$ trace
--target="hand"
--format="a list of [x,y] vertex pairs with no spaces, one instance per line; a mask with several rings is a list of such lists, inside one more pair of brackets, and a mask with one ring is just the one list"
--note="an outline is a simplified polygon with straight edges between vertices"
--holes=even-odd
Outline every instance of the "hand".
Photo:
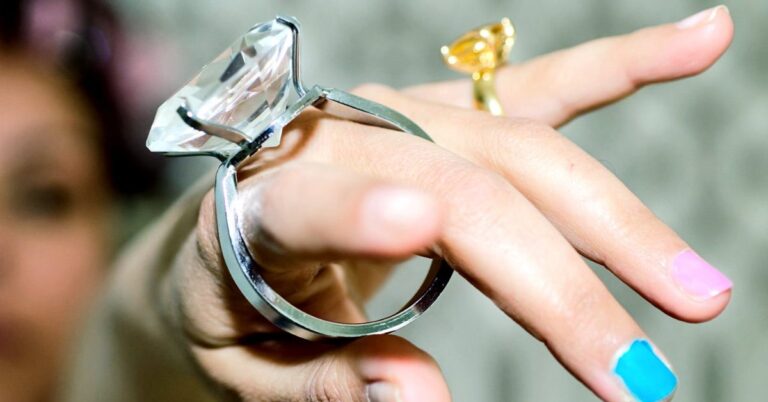
[[[463,81],[425,85],[399,92],[375,85],[358,88],[359,95],[389,105],[414,120],[436,139],[438,146],[409,135],[332,118],[317,111],[307,111],[284,131],[282,146],[260,152],[241,171],[244,229],[254,256],[264,267],[266,280],[297,307],[324,318],[347,322],[364,320],[361,305],[376,289],[392,263],[415,253],[439,255],[547,347],[565,367],[604,400],[624,400],[629,393],[612,369],[615,358],[635,340],[648,338],[580,258],[580,254],[602,264],[654,304],[676,318],[696,322],[712,319],[724,309],[730,298],[730,281],[705,265],[673,231],[657,219],[618,179],[583,151],[549,127],[631,94],[643,85],[695,74],[707,68],[725,51],[732,37],[732,21],[723,9],[689,29],[667,24],[625,36],[600,40],[505,69],[499,77],[499,93],[511,118],[499,118],[456,106],[470,105],[469,84]],[[230,280],[220,256],[215,231],[213,202],[210,195],[202,205],[197,231],[180,254],[173,279],[174,316],[183,326],[195,359],[213,380],[241,399],[260,401],[338,400],[343,401],[450,401],[447,387],[434,360],[396,335],[370,337],[343,344],[307,342],[280,334],[245,302]],[[458,100],[452,106],[429,101]],[[546,125],[519,117],[541,119]]]

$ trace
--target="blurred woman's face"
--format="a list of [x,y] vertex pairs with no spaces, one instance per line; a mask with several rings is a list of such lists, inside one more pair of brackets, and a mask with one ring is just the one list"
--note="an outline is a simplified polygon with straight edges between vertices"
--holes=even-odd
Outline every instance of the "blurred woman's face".
[[62,360],[67,358],[68,348],[102,276],[109,254],[110,239],[108,201],[104,171],[95,146],[93,124],[81,103],[63,83],[17,56],[0,57],[0,401],[36,401],[49,398],[60,373]]

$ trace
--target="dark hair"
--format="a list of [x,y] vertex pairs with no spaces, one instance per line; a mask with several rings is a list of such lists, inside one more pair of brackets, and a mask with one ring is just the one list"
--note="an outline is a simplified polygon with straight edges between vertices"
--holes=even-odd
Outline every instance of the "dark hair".
[[[42,57],[56,66],[82,95],[87,104],[93,111],[99,132],[97,137],[107,170],[109,182],[116,194],[122,196],[132,196],[154,189],[159,179],[160,158],[152,157],[136,139],[139,133],[133,130],[146,128],[131,121],[125,113],[126,105],[121,104],[115,79],[119,70],[117,55],[122,37],[119,23],[113,12],[103,2],[96,0],[1,0],[0,5],[0,45],[5,48],[42,53]],[[42,32],[47,45],[54,44],[55,48],[43,46],[34,42],[42,36],[31,31],[34,6],[53,4],[71,6],[76,23],[65,27],[45,27],[52,32]]]

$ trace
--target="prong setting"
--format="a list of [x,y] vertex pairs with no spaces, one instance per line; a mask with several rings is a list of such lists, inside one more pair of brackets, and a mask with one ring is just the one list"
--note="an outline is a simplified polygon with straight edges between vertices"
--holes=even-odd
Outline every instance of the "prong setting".
[[[417,125],[401,114],[384,106],[335,89],[315,85],[307,91],[300,79],[299,40],[300,23],[294,18],[279,16],[273,21],[257,25],[237,43],[238,61],[253,64],[234,65],[232,75],[221,75],[220,65],[212,65],[218,77],[227,76],[217,84],[230,84],[226,88],[206,87],[200,92],[210,94],[213,90],[224,89],[210,104],[205,102],[212,99],[197,95],[201,84],[194,80],[162,105],[158,112],[156,138],[151,130],[148,148],[172,156],[208,155],[217,157],[221,161],[214,188],[217,231],[222,258],[236,286],[252,306],[276,326],[291,334],[307,339],[330,338],[352,338],[393,332],[415,320],[433,303],[445,287],[454,271],[445,260],[435,259],[424,282],[415,295],[402,309],[392,315],[375,321],[351,324],[327,321],[308,314],[292,305],[273,290],[260,274],[263,269],[251,255],[240,223],[238,195],[238,167],[263,147],[278,145],[283,128],[309,106],[326,107],[335,105],[348,109],[344,114],[326,109],[330,113],[364,124],[376,125],[406,132],[430,141],[430,137]],[[255,84],[265,82],[258,65],[246,57],[256,57],[259,53],[279,56],[279,74],[268,76],[273,87]],[[289,104],[286,96],[291,84],[300,98]],[[277,96],[269,97],[268,88],[273,88],[277,82],[280,89]],[[260,34],[272,33],[264,43]],[[242,96],[246,89],[255,97]],[[243,66],[249,70],[237,70]]]
[[293,35],[292,62],[292,75],[294,87],[299,97],[303,97],[307,92],[301,80],[300,69],[300,23],[295,17],[283,16],[278,15],[276,18],[277,22],[287,26],[291,29]]
[[192,128],[223,139],[236,144],[242,147],[248,143],[249,139],[244,133],[230,126],[221,125],[213,122],[201,119],[189,111],[189,109],[185,106],[180,106],[177,110],[177,112],[183,121]]

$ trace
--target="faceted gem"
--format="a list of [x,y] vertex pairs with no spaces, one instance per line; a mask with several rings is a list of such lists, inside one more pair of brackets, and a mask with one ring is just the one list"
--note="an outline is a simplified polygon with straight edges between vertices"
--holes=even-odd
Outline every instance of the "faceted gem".
[[251,141],[263,132],[275,118],[285,111],[291,79],[292,30],[287,26],[273,21],[257,25],[237,40],[224,52],[203,68],[199,74],[159,107],[147,140],[147,147],[153,152],[187,152],[208,151],[231,154],[241,149],[236,144],[191,128],[178,116],[177,109],[183,105],[196,117],[241,130]]
[[446,63],[452,68],[460,72],[471,73],[494,69],[505,63],[514,44],[515,36],[515,29],[508,18],[504,18],[498,23],[482,26],[468,32],[449,45],[440,49]]

